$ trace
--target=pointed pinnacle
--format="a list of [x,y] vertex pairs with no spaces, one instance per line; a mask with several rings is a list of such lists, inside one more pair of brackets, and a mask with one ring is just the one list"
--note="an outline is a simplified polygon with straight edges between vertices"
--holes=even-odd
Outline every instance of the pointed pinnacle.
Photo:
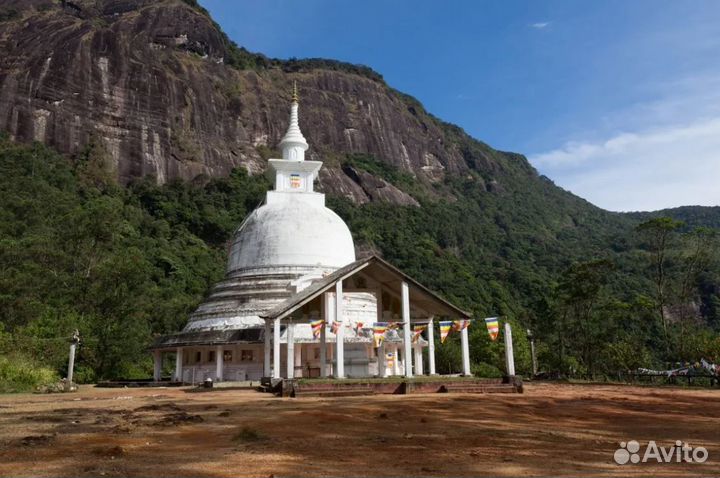
[[292,102],[297,103],[299,103],[299,98],[297,90],[297,84],[294,80],[292,98]]

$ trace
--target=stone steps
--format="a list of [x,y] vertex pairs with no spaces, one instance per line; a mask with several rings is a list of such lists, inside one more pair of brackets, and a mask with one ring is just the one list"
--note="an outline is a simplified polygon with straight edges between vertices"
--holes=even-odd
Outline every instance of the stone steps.
[[360,396],[367,396],[375,394],[371,388],[347,388],[345,389],[296,389],[294,395],[296,397],[337,397]]
[[462,386],[453,384],[452,386],[446,385],[441,388],[440,393],[478,393],[476,394],[485,393],[514,393],[518,390],[511,384],[507,384],[497,383],[499,384],[475,385],[470,385]]

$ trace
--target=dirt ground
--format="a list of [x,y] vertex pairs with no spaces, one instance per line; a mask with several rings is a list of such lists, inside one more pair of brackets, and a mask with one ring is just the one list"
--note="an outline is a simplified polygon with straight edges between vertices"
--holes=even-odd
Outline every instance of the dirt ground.
[[[694,390],[594,385],[529,384],[524,394],[447,394],[329,398],[280,399],[249,390],[221,390],[199,393],[184,389],[163,388],[129,389],[100,389],[83,386],[78,393],[46,395],[0,395],[0,476],[353,476],[522,475],[636,475],[677,476],[716,475],[720,473],[720,390]],[[667,448],[679,439],[708,449],[709,457],[705,464],[691,463],[615,465],[613,454],[620,442],[635,439],[644,446],[650,439]]]

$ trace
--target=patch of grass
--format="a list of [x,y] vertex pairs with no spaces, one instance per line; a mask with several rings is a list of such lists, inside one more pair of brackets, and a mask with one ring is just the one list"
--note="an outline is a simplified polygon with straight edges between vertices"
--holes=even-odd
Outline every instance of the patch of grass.
[[17,356],[0,357],[0,393],[7,393],[32,391],[39,387],[51,384],[60,380],[55,372],[49,368],[40,366],[25,358]]
[[238,442],[255,442],[263,440],[264,438],[261,433],[256,430],[246,426],[233,436],[232,440]]

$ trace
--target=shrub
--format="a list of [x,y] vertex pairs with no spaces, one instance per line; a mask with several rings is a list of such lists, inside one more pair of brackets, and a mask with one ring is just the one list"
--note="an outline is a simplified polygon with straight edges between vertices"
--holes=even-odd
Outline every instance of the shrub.
[[0,357],[0,392],[6,393],[11,392],[21,392],[34,390],[38,387],[50,384],[59,380],[59,378],[55,372],[48,368],[39,366],[25,358],[16,356],[11,356],[7,357]]
[[480,362],[471,365],[471,371],[474,376],[488,378],[499,378],[503,377],[503,372],[495,366],[488,364],[484,362]]
[[261,434],[257,431],[248,427],[244,427],[233,437],[233,441],[252,442],[261,440],[262,438]]

